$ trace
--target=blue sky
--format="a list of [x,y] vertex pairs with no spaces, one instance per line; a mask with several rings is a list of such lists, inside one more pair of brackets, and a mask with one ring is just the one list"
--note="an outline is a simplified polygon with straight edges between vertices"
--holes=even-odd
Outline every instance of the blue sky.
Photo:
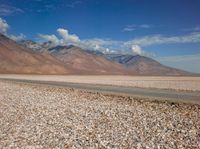
[[139,54],[152,57],[164,64],[195,72],[200,72],[200,0],[0,0],[0,31],[8,35],[17,40],[24,38],[39,41],[51,40],[56,44],[62,44],[73,43],[83,47],[86,47],[109,52],[118,52]]

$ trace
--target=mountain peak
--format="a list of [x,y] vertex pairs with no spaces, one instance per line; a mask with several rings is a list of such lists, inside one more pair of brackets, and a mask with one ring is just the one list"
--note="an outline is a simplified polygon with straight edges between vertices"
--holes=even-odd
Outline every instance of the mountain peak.
[[[139,55],[119,54],[105,54],[101,52],[96,51],[86,50],[74,45],[58,45],[56,46],[47,47],[49,46],[43,47],[44,48],[39,47],[41,51],[45,51],[49,53],[54,56],[62,62],[69,67],[71,67],[74,69],[78,69],[77,72],[79,71],[81,75],[82,74],[86,73],[91,74],[112,74],[111,69],[113,72],[113,74],[125,74],[146,75],[191,75],[191,73],[177,69],[165,66],[156,61],[151,58]],[[34,43],[32,47],[29,45],[30,48],[35,49],[33,48],[38,48],[35,43]],[[117,73],[116,70],[121,71],[123,71]],[[39,45],[43,46],[43,43]],[[106,66],[109,65],[111,66]],[[113,67],[114,69],[111,68]]]
[[191,75],[191,73],[181,70],[165,66],[156,61],[151,58],[139,55],[132,55],[124,54],[126,55],[114,54],[109,54],[105,56],[107,57],[106,58],[110,60],[124,65],[134,72],[138,75],[151,75],[149,76],[156,75],[154,76],[160,75],[164,76],[164,75],[168,76],[169,75]]

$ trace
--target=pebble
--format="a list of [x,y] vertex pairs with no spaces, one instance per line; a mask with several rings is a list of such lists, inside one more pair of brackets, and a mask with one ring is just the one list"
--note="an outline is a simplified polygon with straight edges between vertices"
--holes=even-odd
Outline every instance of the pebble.
[[29,84],[17,83],[6,81],[0,81],[0,149],[61,149],[70,148],[74,149],[91,148],[111,149],[140,148],[160,149],[165,148],[200,148],[200,105],[178,104],[171,104],[167,102],[155,102],[129,97],[89,92],[80,90]]

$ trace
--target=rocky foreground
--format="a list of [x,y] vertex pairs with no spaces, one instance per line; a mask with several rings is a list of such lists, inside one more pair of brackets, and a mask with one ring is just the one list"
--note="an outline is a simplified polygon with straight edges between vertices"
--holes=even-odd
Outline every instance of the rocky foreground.
[[152,148],[200,148],[200,105],[195,105],[180,104],[168,103],[152,102],[134,98],[102,94],[63,88],[42,86],[2,81],[0,83],[0,149],[9,148],[29,149],[78,148]]

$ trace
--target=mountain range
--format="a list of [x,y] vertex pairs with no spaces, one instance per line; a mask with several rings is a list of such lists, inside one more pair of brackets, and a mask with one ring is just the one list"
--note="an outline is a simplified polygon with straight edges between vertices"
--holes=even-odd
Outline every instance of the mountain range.
[[116,54],[105,54],[99,51],[95,51],[84,49],[73,45],[63,46],[59,45],[54,47],[50,42],[40,44],[29,40],[24,40],[17,42],[10,39],[4,35],[0,34],[0,73],[28,74],[67,74],[90,75],[134,75],[167,76],[171,76],[192,75],[192,73],[177,69],[165,66],[154,60],[150,58],[143,56],[138,55]]

